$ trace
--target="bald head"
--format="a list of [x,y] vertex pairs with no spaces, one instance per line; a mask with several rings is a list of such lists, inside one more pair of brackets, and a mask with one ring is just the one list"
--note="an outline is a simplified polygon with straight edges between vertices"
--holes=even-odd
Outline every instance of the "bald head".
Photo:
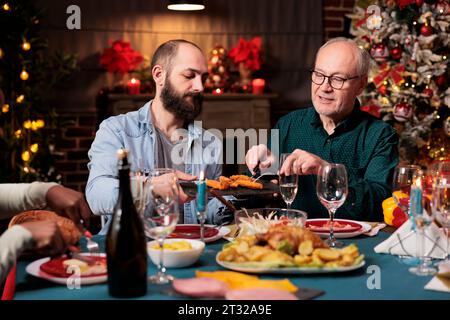
[[166,71],[169,75],[172,68],[174,60],[176,59],[180,46],[189,46],[197,49],[203,53],[201,49],[195,44],[189,41],[181,39],[176,39],[174,40],[170,40],[160,45],[155,52],[152,59],[151,66],[152,71],[155,65],[161,65]]
[[358,47],[358,45],[352,40],[347,38],[341,37],[331,39],[324,44],[318,51],[316,55],[316,64],[320,55],[326,54],[329,55],[334,55],[338,58],[342,60],[343,63],[350,63],[355,69],[356,74],[360,76],[367,76],[369,70],[370,64],[370,56],[367,51]]

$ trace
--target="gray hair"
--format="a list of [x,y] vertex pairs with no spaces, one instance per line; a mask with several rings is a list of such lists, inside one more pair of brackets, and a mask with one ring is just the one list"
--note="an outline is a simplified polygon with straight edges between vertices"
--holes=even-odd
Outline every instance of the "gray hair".
[[357,64],[356,66],[358,75],[361,76],[367,76],[368,74],[371,62],[371,57],[367,51],[359,47],[354,40],[348,38],[342,37],[337,37],[329,40],[324,44],[320,47],[316,55],[316,59],[320,51],[324,48],[331,44],[341,42],[348,43],[352,45],[356,50],[357,54]]

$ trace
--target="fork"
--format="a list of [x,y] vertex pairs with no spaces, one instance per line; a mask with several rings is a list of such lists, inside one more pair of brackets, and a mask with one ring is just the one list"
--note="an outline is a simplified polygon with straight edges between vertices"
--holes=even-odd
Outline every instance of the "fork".
[[98,243],[92,240],[92,234],[87,230],[85,230],[84,233],[87,243],[86,246],[90,254],[97,254],[100,252]]

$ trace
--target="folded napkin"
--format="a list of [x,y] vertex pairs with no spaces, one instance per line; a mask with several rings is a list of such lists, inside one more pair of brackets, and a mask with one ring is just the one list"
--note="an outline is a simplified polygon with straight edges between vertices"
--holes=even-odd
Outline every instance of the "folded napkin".
[[[408,220],[387,239],[375,247],[374,250],[377,253],[384,253],[396,255],[409,255],[418,256],[417,236],[419,235],[414,232],[410,233],[412,225],[411,221]],[[446,237],[443,230],[433,223],[427,228],[425,234],[429,237],[425,237],[425,255],[432,258],[443,259],[446,257]]]
[[450,293],[450,261],[447,262],[439,264],[439,271],[437,275],[433,277],[431,281],[430,282],[426,284],[425,289]]

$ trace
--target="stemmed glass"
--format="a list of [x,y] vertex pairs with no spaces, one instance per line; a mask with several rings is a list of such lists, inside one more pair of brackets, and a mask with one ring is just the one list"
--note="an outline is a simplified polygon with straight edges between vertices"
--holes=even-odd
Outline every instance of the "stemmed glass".
[[[410,220],[413,224],[413,228],[403,239],[399,239],[398,243],[394,243],[393,247],[400,244],[414,233],[415,227],[414,217],[413,216],[410,209],[410,194],[414,176],[422,169],[416,165],[400,165],[395,168],[393,177],[392,192],[392,196],[394,201],[399,208],[404,212],[408,214]],[[411,258],[416,261],[408,251],[406,255],[401,255],[398,257],[402,259]]]
[[[284,201],[287,205],[287,209],[291,209],[291,206],[297,194],[298,188],[298,174],[293,174],[289,175],[279,174],[279,182],[280,192]],[[280,168],[282,167],[285,161],[290,155],[289,153],[283,153],[280,157]]]
[[346,199],[348,192],[348,187],[347,174],[345,166],[341,164],[330,164],[322,165],[319,169],[317,177],[317,183],[316,190],[318,198],[324,207],[328,210],[330,218],[330,230],[329,237],[326,242],[331,247],[342,247],[343,243],[335,239],[334,234],[334,217],[338,208],[342,206]]
[[178,221],[179,215],[179,203],[178,182],[173,169],[154,169],[149,172],[149,200],[143,214],[145,232],[148,237],[157,239],[160,249],[160,257],[158,265],[158,273],[150,277],[149,279],[150,283],[163,284],[173,281],[173,277],[167,274],[163,261],[164,256],[163,252],[165,238],[174,231]]
[[426,228],[432,224],[434,218],[433,214],[434,210],[424,210],[424,206],[429,209],[428,202],[429,198],[423,194],[425,176],[422,170],[417,170],[413,175],[413,179],[410,192],[410,211],[415,223],[417,234],[417,245],[419,252],[418,256],[419,258],[419,264],[415,267],[410,268],[409,271],[414,274],[421,276],[432,275],[436,273],[437,269],[429,265],[429,264],[426,258],[425,247],[425,234]]
[[436,165],[436,173],[433,180],[432,203],[432,209],[437,219],[442,226],[445,233],[446,247],[446,258],[444,262],[449,262],[449,242],[450,220],[450,162],[441,162]]

